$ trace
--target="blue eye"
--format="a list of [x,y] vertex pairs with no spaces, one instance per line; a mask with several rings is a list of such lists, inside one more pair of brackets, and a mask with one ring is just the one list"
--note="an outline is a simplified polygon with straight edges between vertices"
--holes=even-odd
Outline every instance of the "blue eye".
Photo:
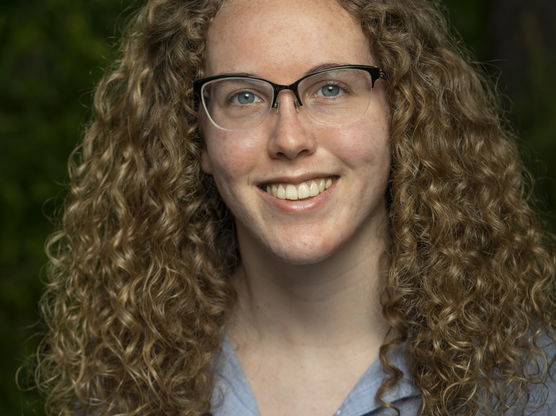
[[235,94],[232,98],[232,102],[237,103],[244,105],[248,104],[252,104],[256,102],[260,102],[261,100],[259,97],[252,93],[247,91],[243,92],[242,92]]
[[322,87],[319,91],[322,96],[327,97],[333,97],[337,96],[341,93],[341,89],[339,86],[330,84]]

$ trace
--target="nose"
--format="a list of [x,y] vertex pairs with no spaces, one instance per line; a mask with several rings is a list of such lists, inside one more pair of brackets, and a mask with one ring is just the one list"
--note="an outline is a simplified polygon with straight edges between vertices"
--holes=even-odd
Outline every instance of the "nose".
[[283,158],[293,160],[299,157],[306,156],[313,154],[316,148],[317,142],[310,129],[304,126],[300,117],[299,109],[302,108],[297,106],[295,95],[291,92],[287,91],[281,91],[279,99],[279,104],[277,109],[273,111],[274,124],[272,127],[272,133],[268,145],[268,149],[269,153],[272,158]]

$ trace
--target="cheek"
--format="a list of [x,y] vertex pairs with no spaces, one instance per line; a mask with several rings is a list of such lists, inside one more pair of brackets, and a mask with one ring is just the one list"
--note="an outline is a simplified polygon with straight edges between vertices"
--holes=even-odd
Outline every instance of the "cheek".
[[347,164],[354,168],[367,168],[380,166],[387,167],[390,163],[390,146],[389,131],[388,127],[383,120],[363,120],[346,127],[337,130],[334,135],[336,138],[334,142],[336,148],[335,153]]
[[345,149],[353,160],[364,160],[374,166],[379,166],[389,170],[391,160],[390,137],[390,112],[382,89],[378,89],[374,95],[366,116],[344,130],[344,134],[350,134],[345,139],[348,144]]
[[204,171],[214,176],[215,180],[223,186],[230,182],[247,178],[249,174],[255,165],[260,146],[256,143],[261,142],[252,137],[246,137],[243,132],[226,132],[205,127],[205,144],[206,148],[203,152],[202,157],[202,166]]

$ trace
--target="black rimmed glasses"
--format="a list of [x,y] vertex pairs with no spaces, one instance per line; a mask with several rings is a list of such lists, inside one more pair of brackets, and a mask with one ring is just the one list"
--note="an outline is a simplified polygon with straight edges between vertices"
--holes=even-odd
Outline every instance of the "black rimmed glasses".
[[377,67],[364,65],[342,65],[327,68],[310,73],[289,85],[280,85],[256,76],[233,74],[218,75],[201,79],[194,82],[194,92],[197,100],[202,102],[205,111],[212,123],[219,128],[226,130],[243,130],[256,127],[262,123],[271,111],[279,107],[278,96],[283,89],[293,91],[296,108],[302,107],[312,119],[320,123],[337,125],[349,123],[358,119],[367,111],[371,98],[371,93],[375,83],[379,78],[386,79],[386,75],[383,70]]

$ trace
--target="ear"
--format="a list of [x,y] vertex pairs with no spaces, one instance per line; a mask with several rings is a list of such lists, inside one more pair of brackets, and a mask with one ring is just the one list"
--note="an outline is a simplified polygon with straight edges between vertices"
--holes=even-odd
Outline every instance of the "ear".
[[206,148],[202,150],[201,157],[201,167],[204,173],[211,175],[212,175],[213,171],[212,168],[212,164],[207,151]]

